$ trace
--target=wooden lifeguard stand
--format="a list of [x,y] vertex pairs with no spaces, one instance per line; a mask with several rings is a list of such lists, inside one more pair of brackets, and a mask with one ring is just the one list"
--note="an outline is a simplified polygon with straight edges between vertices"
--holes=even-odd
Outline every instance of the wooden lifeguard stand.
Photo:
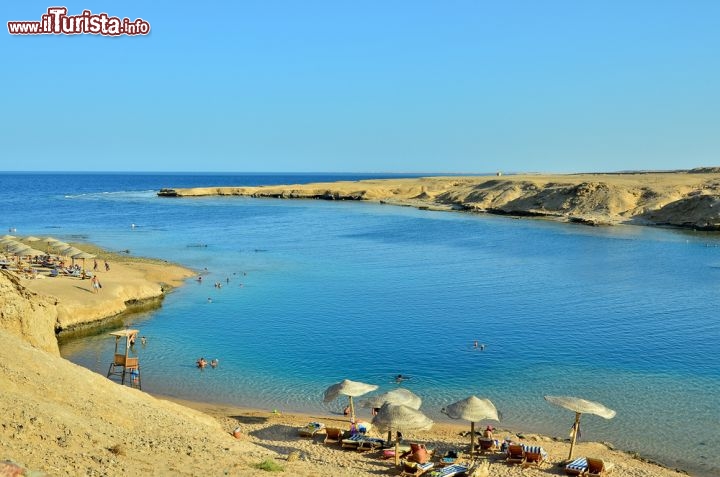
[[[107,377],[114,375],[121,376],[121,385],[125,384],[126,374],[130,374],[130,385],[141,390],[141,382],[139,361],[139,357],[129,357],[129,350],[136,341],[139,330],[126,329],[112,332],[109,334],[115,337],[115,349],[113,361],[110,365]],[[122,349],[120,343],[124,341],[124,349]]]

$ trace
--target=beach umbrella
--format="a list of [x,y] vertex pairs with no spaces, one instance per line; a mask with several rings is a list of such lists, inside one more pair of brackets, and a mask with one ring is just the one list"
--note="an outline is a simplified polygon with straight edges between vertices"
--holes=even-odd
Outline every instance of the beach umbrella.
[[71,262],[74,266],[74,258],[72,258],[72,256],[83,252],[83,251],[72,246],[67,245],[67,247],[60,250],[59,253],[64,256],[69,257],[73,260]]
[[83,263],[83,272],[85,269],[85,259],[94,258],[96,257],[96,255],[88,253],[88,252],[81,251],[80,253],[75,254],[71,256],[71,258],[76,259],[82,259]]
[[83,252],[83,251],[72,246],[67,246],[67,247],[60,249],[59,253],[64,254],[62,255],[66,256],[73,257],[72,256]]
[[[388,403],[386,402],[380,409],[372,421],[372,425],[377,427],[380,432],[390,432],[394,430],[398,432],[407,432],[427,430],[432,427],[433,421],[426,416],[420,411],[405,405]],[[399,466],[399,439],[395,440],[395,464]]]
[[8,247],[8,251],[15,253],[16,252],[21,252],[27,250],[31,250],[32,248],[33,247],[24,244],[18,243],[11,245]]
[[29,242],[33,242],[40,241],[41,239],[37,237],[33,236],[30,236],[25,238],[22,240]]
[[341,382],[330,386],[324,391],[324,402],[331,402],[341,395],[348,396],[351,418],[354,422],[355,417],[353,401],[353,397],[357,397],[377,389],[378,385],[367,384],[346,379]]
[[470,456],[474,451],[474,426],[476,422],[486,419],[500,421],[500,415],[492,402],[488,399],[482,399],[473,395],[467,398],[449,405],[441,411],[453,419],[461,419],[470,421],[471,425],[470,440]]
[[[385,393],[371,397],[362,401],[361,403],[362,407],[376,409],[381,408],[384,403],[402,404],[415,409],[419,409],[422,402],[421,398],[405,388],[397,388]],[[391,434],[388,432],[388,441],[391,441]]]
[[2,245],[5,249],[9,249],[10,246],[19,244],[21,243],[13,239],[8,238],[6,239],[1,239],[0,241],[0,245]]
[[599,403],[576,397],[564,396],[544,396],[545,400],[553,404],[575,412],[575,419],[571,433],[571,443],[568,460],[572,459],[574,445],[580,430],[580,418],[583,413],[595,414],[606,419],[610,419],[617,415],[615,411],[606,407]]
[[15,236],[6,234],[1,237],[3,239],[16,239],[17,237]]
[[367,398],[361,402],[361,406],[367,408],[380,408],[384,403],[402,404],[415,409],[419,409],[422,402],[421,398],[405,388],[397,388],[385,393]]

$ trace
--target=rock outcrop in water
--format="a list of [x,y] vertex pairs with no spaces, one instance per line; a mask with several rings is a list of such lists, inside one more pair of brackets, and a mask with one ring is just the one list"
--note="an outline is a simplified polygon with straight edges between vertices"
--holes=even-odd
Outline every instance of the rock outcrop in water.
[[180,197],[222,195],[292,199],[363,200],[437,210],[462,210],[474,212],[507,215],[541,217],[593,225],[627,224],[669,226],[702,230],[720,230],[720,168],[703,168],[688,171],[623,173],[619,174],[523,175],[495,177],[432,177],[409,179],[389,179],[256,187],[218,187],[183,189],[163,189],[158,195]]

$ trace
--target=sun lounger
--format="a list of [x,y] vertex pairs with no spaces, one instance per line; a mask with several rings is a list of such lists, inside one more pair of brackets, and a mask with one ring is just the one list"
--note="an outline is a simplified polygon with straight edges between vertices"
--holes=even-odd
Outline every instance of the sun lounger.
[[491,438],[479,438],[478,442],[479,446],[482,451],[487,451],[494,450],[498,448],[497,441]]
[[321,430],[325,428],[325,426],[323,423],[315,422],[309,422],[305,427],[298,428],[298,432],[299,436],[304,437],[312,437]]
[[385,442],[382,438],[376,438],[368,437],[362,434],[356,434],[348,438],[342,439],[341,444],[342,448],[349,448],[362,451],[363,450],[368,450],[377,448],[382,447]]
[[470,467],[463,464],[454,464],[432,471],[429,475],[429,477],[451,477],[466,473]]
[[440,456],[439,464],[442,466],[446,466],[454,464],[458,459],[458,451],[456,450],[448,450],[441,458]]
[[542,447],[538,446],[534,446],[522,445],[525,452],[525,462],[532,464],[538,464],[544,461],[547,457],[547,453]]
[[522,445],[518,444],[512,444],[508,446],[507,452],[506,463],[511,464],[520,464],[525,462],[526,458],[524,449]]
[[419,464],[412,462],[402,461],[402,471],[400,475],[404,477],[419,476],[423,474],[432,468],[434,464],[432,462],[428,462],[424,464]]
[[585,457],[580,457],[566,465],[564,469],[566,474],[570,476],[578,476],[582,475],[586,472],[588,468],[587,461]]
[[323,442],[326,444],[338,444],[342,441],[343,437],[345,431],[341,429],[337,428],[325,428],[325,438]]
[[586,457],[588,468],[586,475],[589,477],[602,477],[611,474],[614,466],[614,464],[603,460],[598,458]]

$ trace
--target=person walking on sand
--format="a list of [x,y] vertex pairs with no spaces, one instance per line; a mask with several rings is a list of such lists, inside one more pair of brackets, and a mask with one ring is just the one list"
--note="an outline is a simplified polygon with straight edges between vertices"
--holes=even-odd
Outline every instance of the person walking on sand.
[[104,263],[104,264],[106,272],[109,272],[110,268],[110,266],[106,259]]
[[94,260],[93,270],[96,271],[98,271],[98,264],[97,260]]
[[96,276],[93,276],[91,280],[91,283],[93,290],[94,293],[99,293],[100,283]]

